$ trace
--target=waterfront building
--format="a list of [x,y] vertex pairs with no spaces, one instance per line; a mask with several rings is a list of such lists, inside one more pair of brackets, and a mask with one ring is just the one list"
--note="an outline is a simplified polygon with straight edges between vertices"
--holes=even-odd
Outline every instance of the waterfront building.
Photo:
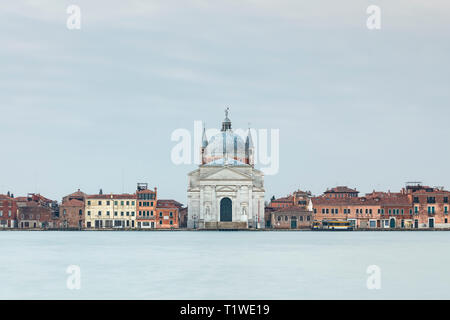
[[179,210],[179,228],[187,228],[187,221],[188,215],[187,217],[188,209],[187,207],[184,207]]
[[449,216],[449,204],[450,192],[443,189],[443,187],[435,187],[423,186],[419,183],[411,183],[404,188],[403,192],[411,197],[412,207],[412,216],[414,220],[414,227],[420,229],[425,228],[450,229]]
[[179,229],[179,213],[182,207],[182,204],[174,200],[158,200],[156,210],[157,213],[156,218],[156,229]]
[[294,206],[289,207],[280,209],[271,213],[271,225],[273,229],[311,229],[313,219],[312,212],[300,207]]
[[13,196],[9,192],[5,195],[0,195],[0,228],[15,228],[17,225],[17,212],[18,210],[16,201]]
[[338,187],[331,188],[324,192],[323,196],[327,198],[353,198],[358,197],[359,192],[355,189],[348,188],[347,186],[336,186]]
[[44,197],[39,194],[28,194],[28,196],[16,198],[16,201],[18,209],[17,219],[18,223],[17,225],[20,229],[43,228],[52,228],[56,227],[57,221],[59,214],[59,207],[57,202]]
[[59,212],[59,222],[57,227],[61,228],[80,229],[84,228],[85,224],[85,215],[84,215],[86,194],[82,192],[78,188],[78,191],[64,197],[63,197]]
[[117,228],[121,229],[126,228],[136,228],[136,201],[137,199],[135,194],[104,194],[101,193],[97,195],[87,195],[85,201],[85,227],[88,228],[102,229],[107,228]]
[[152,229],[156,228],[156,216],[157,194],[157,189],[155,186],[154,190],[150,190],[147,183],[138,183],[137,188],[136,194],[137,198],[136,218],[137,228],[148,229]]
[[254,168],[254,147],[249,129],[245,143],[241,137],[233,132],[227,109],[220,133],[208,140],[204,128],[201,149],[201,156],[202,162],[197,169],[188,174],[188,228],[211,229],[236,229],[265,228],[264,217],[264,177],[262,172]]

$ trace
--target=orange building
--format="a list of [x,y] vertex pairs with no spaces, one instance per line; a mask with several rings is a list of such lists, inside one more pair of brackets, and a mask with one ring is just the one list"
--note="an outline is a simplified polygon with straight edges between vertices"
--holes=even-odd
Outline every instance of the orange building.
[[379,228],[381,225],[380,219],[381,209],[381,202],[379,198],[375,198],[359,197],[355,198],[351,197],[347,197],[337,198],[325,196],[321,196],[312,198],[313,216],[314,221],[349,220],[355,228]]
[[407,185],[403,192],[411,197],[412,205],[412,216],[414,220],[414,228],[431,228],[446,229],[450,228],[449,219],[449,204],[450,192],[443,189],[443,187],[433,187],[423,186],[418,183],[414,185]]
[[136,209],[137,213],[136,220],[137,224],[137,228],[147,229],[149,228],[153,229],[157,227],[156,224],[156,218],[157,194],[157,190],[156,186],[153,190],[148,189],[148,183],[138,183],[136,192],[137,198],[137,207]]
[[179,212],[182,208],[182,204],[174,200],[158,200],[156,210],[157,215],[156,216],[156,229],[175,229],[179,228]]

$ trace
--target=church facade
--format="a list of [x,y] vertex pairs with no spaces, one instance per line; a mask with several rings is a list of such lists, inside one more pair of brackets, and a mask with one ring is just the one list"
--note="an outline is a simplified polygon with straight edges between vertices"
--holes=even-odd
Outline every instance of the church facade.
[[227,109],[225,119],[222,124],[221,132],[208,141],[204,128],[201,151],[202,164],[195,170],[188,174],[188,228],[199,229],[239,229],[264,228],[264,177],[262,172],[254,168],[254,147],[249,129],[246,141],[232,131]]

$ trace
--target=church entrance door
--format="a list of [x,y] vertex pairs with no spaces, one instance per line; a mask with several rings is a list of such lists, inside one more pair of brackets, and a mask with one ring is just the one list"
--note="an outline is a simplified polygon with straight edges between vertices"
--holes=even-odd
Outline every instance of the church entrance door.
[[227,221],[231,222],[232,220],[232,202],[230,198],[223,198],[220,202],[220,221],[225,222],[223,221]]

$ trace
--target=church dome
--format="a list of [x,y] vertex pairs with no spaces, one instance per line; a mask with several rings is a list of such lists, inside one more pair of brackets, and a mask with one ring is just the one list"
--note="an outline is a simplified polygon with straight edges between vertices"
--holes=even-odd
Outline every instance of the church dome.
[[237,165],[242,164],[242,165],[248,162],[246,159],[245,144],[242,138],[230,130],[223,131],[216,135],[211,138],[204,152],[204,164],[235,164]]

